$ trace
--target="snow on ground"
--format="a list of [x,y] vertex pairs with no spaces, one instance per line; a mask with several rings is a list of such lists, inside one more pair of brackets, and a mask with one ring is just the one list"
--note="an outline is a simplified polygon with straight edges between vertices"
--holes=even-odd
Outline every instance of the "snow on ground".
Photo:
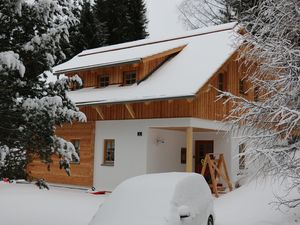
[[[88,225],[90,221],[102,203],[106,200],[106,196],[97,196],[89,194],[82,190],[50,187],[50,191],[46,190],[39,190],[35,185],[27,184],[7,184],[0,181],[0,224],[7,225]],[[254,181],[236,190],[221,197],[215,200],[216,225],[300,225],[300,207],[287,212],[284,208],[280,212],[275,205],[269,204],[275,201],[273,193],[281,194],[284,192],[277,187],[282,187],[281,183],[271,187],[270,182],[260,183],[262,182]]]
[[270,185],[272,181],[265,182],[261,181],[253,181],[232,192],[225,195],[215,200],[216,225],[300,225],[300,208],[287,211],[287,209],[281,207],[278,211],[278,205],[273,203],[277,200],[273,195],[282,196],[284,192],[281,184]]
[[98,209],[99,205],[103,202],[106,197],[98,195],[91,195],[82,190],[77,190],[71,189],[50,187],[50,190],[40,190],[35,185],[27,184],[9,184],[0,182],[0,224],[3,225],[87,225]]

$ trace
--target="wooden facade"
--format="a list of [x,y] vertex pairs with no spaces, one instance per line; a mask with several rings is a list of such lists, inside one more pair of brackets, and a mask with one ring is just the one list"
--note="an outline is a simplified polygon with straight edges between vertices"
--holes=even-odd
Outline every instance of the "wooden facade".
[[[230,103],[224,105],[225,98],[217,101],[216,100],[218,93],[216,89],[218,86],[218,75],[223,72],[225,79],[225,90],[236,95],[242,95],[247,98],[253,99],[253,91],[249,90],[243,94],[240,93],[241,84],[240,80],[244,80],[245,76],[240,66],[240,63],[236,60],[237,56],[235,54],[215,73],[199,91],[197,95],[193,98],[185,99],[170,99],[155,101],[151,101],[123,104],[110,104],[94,106],[86,106],[80,107],[80,110],[86,114],[89,121],[106,120],[146,119],[159,118],[169,118],[192,117],[210,120],[215,120],[222,121],[228,114],[230,110]],[[243,90],[248,90],[250,84],[244,81],[243,86]],[[86,72],[78,73],[83,79],[88,76]],[[127,109],[129,104],[133,110],[135,116],[133,117],[131,112]],[[154,68],[149,66],[150,70],[146,70],[143,74],[147,73]],[[121,78],[121,73],[118,73],[120,80]],[[102,69],[97,72],[101,74]],[[97,83],[93,83],[94,87]],[[94,72],[95,76],[98,73]]]
[[[43,178],[50,182],[59,183],[64,183],[85,186],[91,186],[93,183],[93,174],[95,127],[95,121],[102,120],[117,120],[140,119],[192,117],[197,118],[222,121],[228,114],[230,110],[230,104],[224,104],[225,98],[216,102],[218,82],[218,78],[220,73],[224,74],[224,86],[227,91],[237,95],[241,95],[241,82],[245,75],[236,59],[238,55],[234,54],[228,60],[206,83],[198,92],[194,98],[170,99],[140,102],[132,102],[116,104],[109,104],[85,106],[80,107],[80,110],[85,113],[88,119],[87,123],[64,126],[65,127],[57,129],[57,135],[69,140],[74,139],[80,139],[81,146],[80,153],[80,164],[71,164],[71,171],[72,175],[69,178],[64,171],[59,169],[58,162],[56,158],[49,172],[47,166],[37,160],[32,163],[28,169],[29,175],[36,178]],[[112,67],[101,68],[69,73],[66,76],[71,76],[77,74],[82,78],[84,87],[98,87],[99,76],[106,75],[110,76],[109,83],[110,85],[123,83],[123,73],[129,71],[137,71],[137,82],[141,81],[149,76],[160,66],[176,54],[176,52],[172,52],[172,54],[162,55],[129,65],[119,65]],[[243,94],[246,98],[253,99],[253,91],[249,91]],[[192,142],[187,142],[190,146],[188,149],[189,159],[192,159]],[[192,128],[188,128],[187,133],[187,140],[192,140]],[[243,83],[243,89],[249,90],[249,83]],[[188,171],[192,171],[192,168],[187,168]],[[189,165],[193,165],[190,161]]]
[[47,165],[42,162],[38,159],[33,161],[28,167],[28,173],[30,177],[37,178],[42,178],[49,182],[84,186],[91,187],[93,184],[93,170],[94,152],[95,130],[95,122],[89,122],[87,123],[77,123],[72,125],[66,125],[62,128],[57,129],[56,134],[66,140],[70,141],[76,139],[80,140],[80,163],[71,163],[71,176],[68,176],[63,169],[59,169],[59,165],[58,161],[57,156],[53,155],[53,164],[50,165],[50,171]]

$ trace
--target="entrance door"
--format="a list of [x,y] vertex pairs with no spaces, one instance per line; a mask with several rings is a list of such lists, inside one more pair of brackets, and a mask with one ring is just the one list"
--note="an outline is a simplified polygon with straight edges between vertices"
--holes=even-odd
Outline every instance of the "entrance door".
[[[200,140],[202,141],[195,141],[195,172],[197,173],[201,173],[202,169],[202,167],[204,160],[206,154],[209,153],[213,153],[213,141],[204,141]],[[204,175],[207,181],[209,178],[209,172],[207,169]]]

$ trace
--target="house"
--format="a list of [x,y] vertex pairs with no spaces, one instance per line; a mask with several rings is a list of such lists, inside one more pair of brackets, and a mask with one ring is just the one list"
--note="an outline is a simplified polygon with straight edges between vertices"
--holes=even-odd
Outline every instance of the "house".
[[216,100],[218,93],[217,89],[231,92],[237,95],[244,95],[248,98],[254,98],[254,91],[244,92],[250,86],[244,80],[245,76],[237,59],[238,55],[238,47],[234,42],[237,32],[236,23],[221,25],[187,32],[183,35],[155,40],[148,39],[88,50],[82,52],[69,61],[55,67],[55,73],[70,76],[77,74],[83,81],[83,87],[69,92],[69,96],[86,115],[88,123],[78,123],[57,129],[57,134],[72,142],[80,155],[80,162],[74,161],[71,166],[71,174],[70,178],[59,167],[56,159],[48,172],[47,166],[38,161],[34,161],[28,168],[29,174],[34,177],[42,177],[51,182],[85,186],[94,186],[99,189],[112,190],[122,181],[130,177],[142,174],[175,171],[200,172],[205,153],[223,153],[231,179],[235,181],[242,166],[238,164],[240,159],[235,157],[241,149],[236,139],[227,133],[228,127],[223,121],[230,109],[230,104],[224,104],[226,99]]

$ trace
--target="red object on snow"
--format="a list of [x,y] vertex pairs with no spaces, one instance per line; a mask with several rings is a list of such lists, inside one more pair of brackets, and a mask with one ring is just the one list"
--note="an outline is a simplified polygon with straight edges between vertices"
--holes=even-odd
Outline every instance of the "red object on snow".
[[106,191],[92,191],[94,192],[89,192],[90,194],[97,195],[105,195],[106,193]]
[[11,181],[7,178],[3,178],[3,182],[8,183]]

